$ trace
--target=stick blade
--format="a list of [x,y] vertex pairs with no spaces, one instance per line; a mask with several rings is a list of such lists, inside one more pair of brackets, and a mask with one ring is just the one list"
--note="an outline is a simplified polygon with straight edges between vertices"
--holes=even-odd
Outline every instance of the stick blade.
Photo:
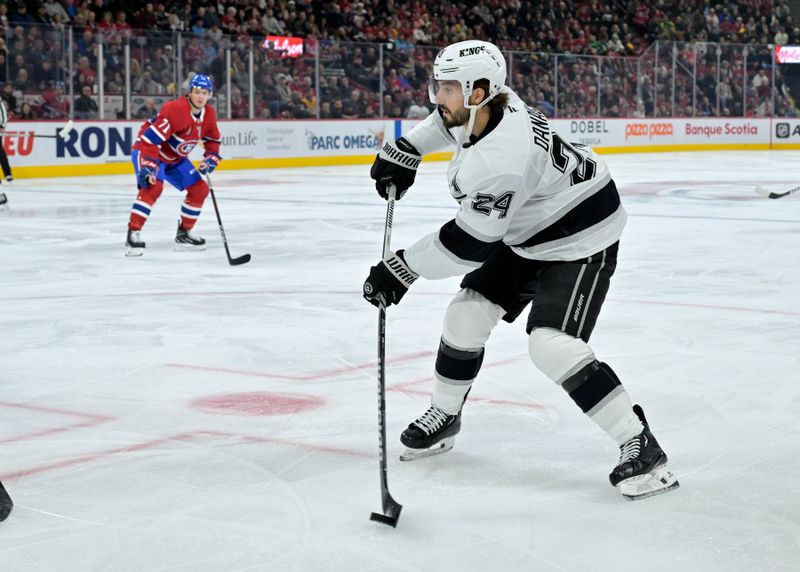
[[69,120],[62,129],[57,132],[59,137],[63,139],[67,137],[65,136],[73,129],[74,125],[74,124],[73,120]]
[[371,513],[370,520],[382,523],[390,526],[396,528],[403,506],[398,503],[387,493],[384,498],[383,507],[383,513]]
[[756,193],[762,196],[766,197],[770,199],[777,199],[789,195],[797,189],[789,190],[791,191],[776,193],[778,192],[771,192],[760,185],[756,187]]
[[392,528],[396,528],[399,516],[389,516],[378,513],[372,512],[370,518],[370,520],[391,526]]
[[229,261],[231,266],[241,265],[247,263],[251,260],[251,256],[250,254],[246,254],[236,258],[231,258]]

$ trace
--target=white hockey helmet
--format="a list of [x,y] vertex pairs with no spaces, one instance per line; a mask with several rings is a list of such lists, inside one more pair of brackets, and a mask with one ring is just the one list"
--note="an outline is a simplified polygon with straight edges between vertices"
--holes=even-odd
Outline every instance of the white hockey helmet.
[[[504,57],[498,48],[492,43],[476,40],[469,40],[453,44],[440,51],[433,62],[433,74],[429,87],[429,95],[431,102],[435,104],[440,81],[457,81],[461,84],[465,107],[477,109],[484,106],[491,99],[501,92],[506,80],[506,63]],[[489,83],[489,94],[479,105],[469,105],[469,99],[473,90],[475,81],[485,78]]]

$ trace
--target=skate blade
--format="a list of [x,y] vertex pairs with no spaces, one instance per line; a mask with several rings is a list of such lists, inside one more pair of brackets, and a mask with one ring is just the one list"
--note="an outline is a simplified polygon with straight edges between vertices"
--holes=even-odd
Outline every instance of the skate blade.
[[454,437],[448,437],[426,449],[420,449],[406,448],[400,455],[400,461],[411,461],[444,453],[452,449],[455,441]]
[[128,257],[135,257],[142,256],[144,251],[144,248],[136,247],[127,247],[126,254],[124,254]]
[[202,251],[206,250],[206,244],[200,245],[194,245],[183,243],[175,243],[174,247],[174,251]]
[[679,488],[680,484],[674,474],[667,469],[666,465],[662,465],[649,473],[630,478],[618,483],[617,488],[624,497],[629,500],[639,500],[668,492],[675,489]]

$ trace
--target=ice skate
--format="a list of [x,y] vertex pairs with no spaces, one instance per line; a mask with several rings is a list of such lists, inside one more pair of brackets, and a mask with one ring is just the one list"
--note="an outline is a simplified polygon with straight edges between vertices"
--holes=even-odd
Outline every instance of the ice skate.
[[206,249],[205,240],[201,237],[193,235],[191,231],[186,229],[179,225],[175,239],[175,250],[182,250],[201,251]]
[[8,203],[8,199],[5,193],[0,192],[0,212],[7,211],[9,210]]
[[667,469],[668,456],[661,448],[650,430],[641,407],[635,404],[633,410],[639,418],[644,426],[643,432],[631,439],[620,447],[620,458],[619,463],[614,469],[609,476],[611,484],[616,487],[623,496],[630,500],[636,500],[664,493],[679,487],[678,479]]
[[126,256],[131,257],[140,256],[143,254],[145,247],[145,242],[142,241],[140,237],[140,231],[136,230],[130,230],[129,228],[126,241]]
[[448,451],[453,448],[456,434],[461,430],[461,413],[450,415],[433,405],[422,416],[412,423],[408,427],[401,435],[401,443],[407,447],[400,455],[400,461],[408,461],[440,454]]
[[7,175],[5,178],[6,182],[9,183],[13,182],[13,180],[14,180],[12,175]]

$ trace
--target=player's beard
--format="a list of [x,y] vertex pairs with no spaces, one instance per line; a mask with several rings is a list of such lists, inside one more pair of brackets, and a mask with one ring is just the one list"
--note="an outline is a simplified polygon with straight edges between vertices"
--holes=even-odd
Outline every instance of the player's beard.
[[444,106],[440,106],[440,110],[449,112],[447,115],[442,115],[446,128],[451,128],[466,125],[469,120],[470,113],[469,109],[462,107],[455,111],[451,111]]

